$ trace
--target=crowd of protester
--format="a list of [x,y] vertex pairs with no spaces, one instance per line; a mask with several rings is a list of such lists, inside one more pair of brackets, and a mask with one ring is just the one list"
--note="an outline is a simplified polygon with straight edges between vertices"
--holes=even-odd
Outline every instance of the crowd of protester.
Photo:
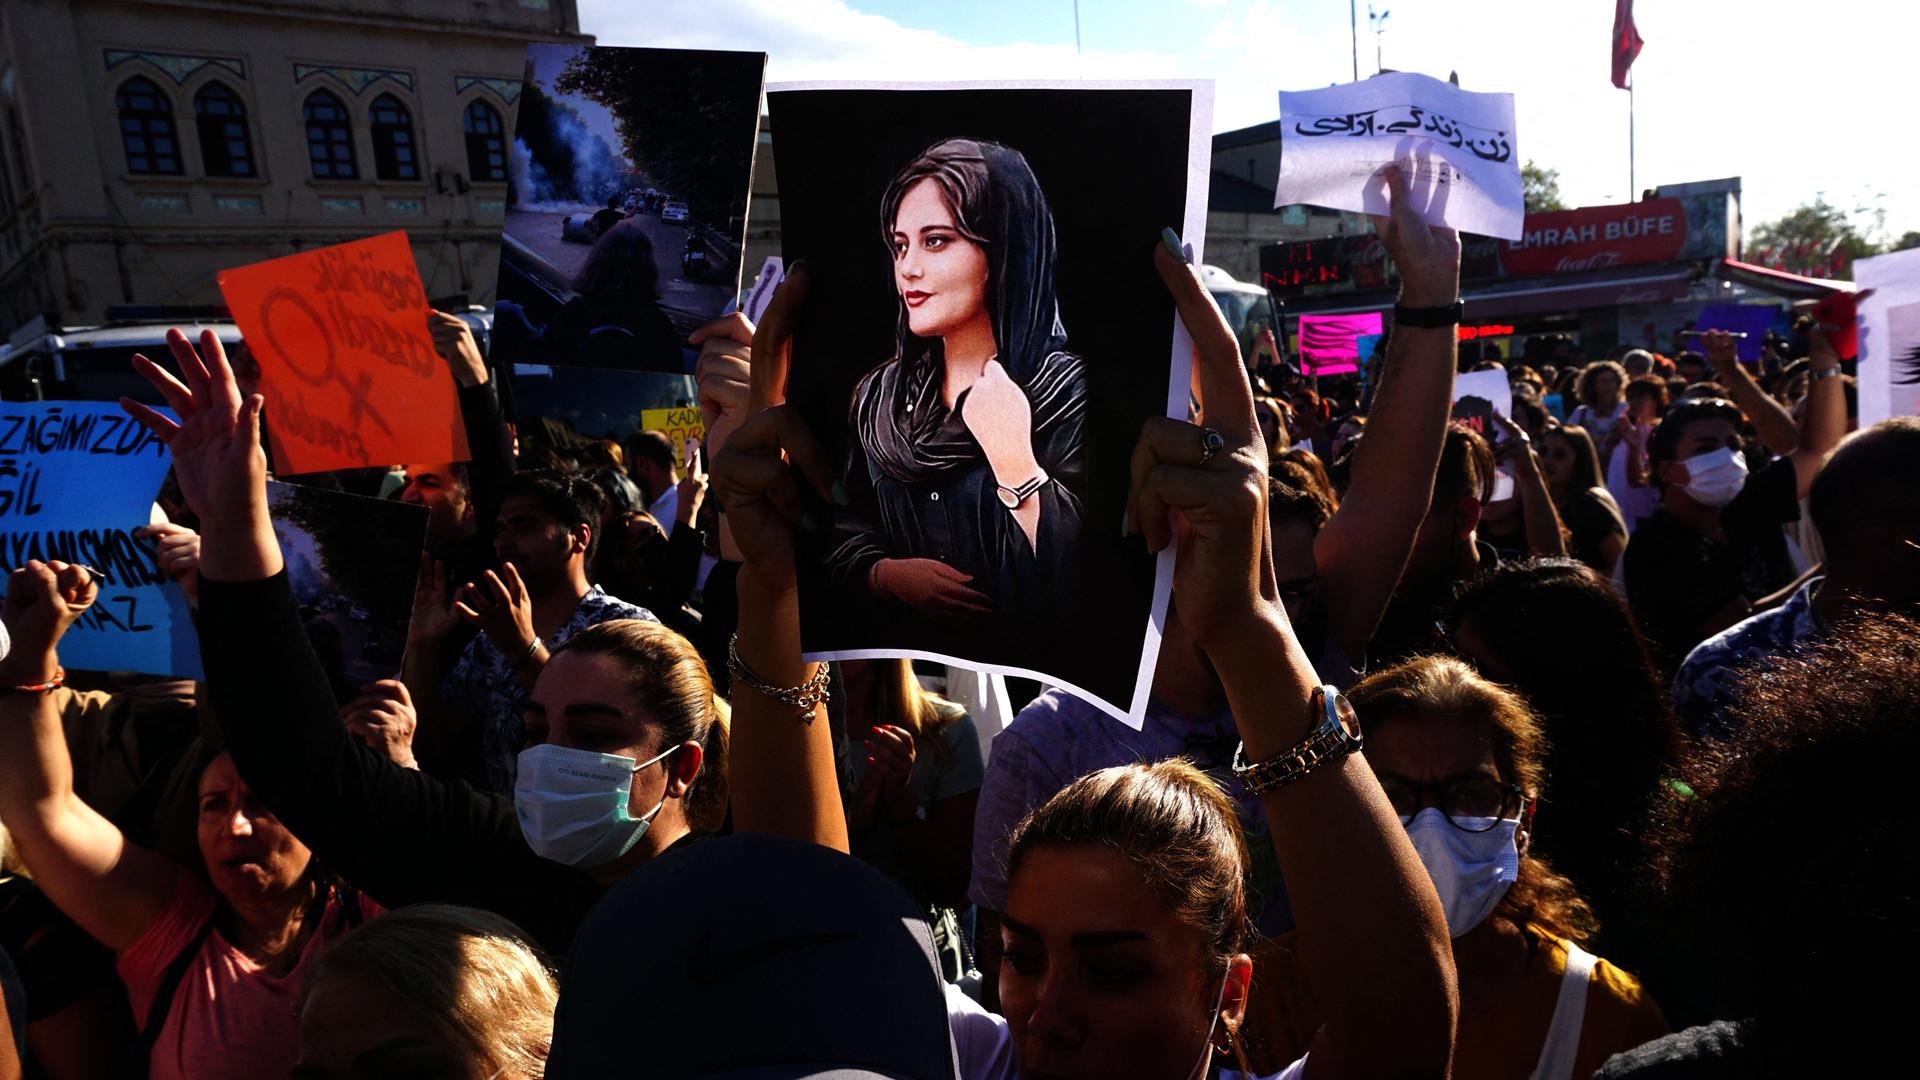
[[[1196,345],[1195,415],[1147,422],[1136,449],[1126,531],[1150,551],[1179,543],[1151,702],[1138,729],[1059,688],[1039,693],[998,733],[937,691],[937,670],[903,660],[803,662],[793,532],[834,487],[821,445],[783,402],[787,338],[806,302],[807,270],[795,269],[758,328],[732,314],[693,335],[711,474],[658,431],[571,446],[520,440],[481,346],[459,318],[430,318],[474,447],[473,460],[320,480],[425,507],[427,526],[402,671],[343,695],[306,633],[266,507],[261,401],[213,336],[170,335],[171,364],[135,361],[172,411],[125,403],[173,451],[168,523],[150,527],[160,566],[194,597],[204,683],[63,670],[58,643],[98,593],[88,567],[31,561],[7,581],[0,663],[0,1078],[796,1076],[999,1077],[1688,1077],[1859,1075],[1897,1053],[1898,974],[1916,955],[1914,810],[1900,808],[1920,697],[1920,418],[1854,429],[1851,379],[1824,326],[1806,324],[1749,369],[1724,333],[1670,359],[1640,348],[1584,360],[1566,338],[1505,358],[1462,349],[1451,326],[1397,328],[1361,382],[1244,365],[1231,331],[1171,242],[1152,256]],[[1419,221],[1393,175],[1394,214],[1380,224],[1408,308],[1444,307],[1458,295],[1459,239]],[[1513,417],[1483,433],[1449,420],[1457,372],[1505,370]],[[1351,706],[1365,749],[1341,740]]]

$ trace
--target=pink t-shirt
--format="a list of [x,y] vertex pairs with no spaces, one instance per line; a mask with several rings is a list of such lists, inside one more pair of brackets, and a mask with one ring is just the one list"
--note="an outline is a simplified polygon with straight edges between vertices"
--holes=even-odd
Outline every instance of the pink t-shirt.
[[[287,975],[271,975],[227,941],[217,928],[207,936],[179,984],[150,1059],[150,1080],[216,1080],[287,1076],[297,1058],[297,1004],[306,979],[325,945],[348,929],[338,897],[328,899],[319,932],[311,936],[295,966]],[[117,970],[126,986],[136,1023],[144,1023],[165,970],[216,913],[221,898],[210,886],[191,873],[180,872],[166,903],[137,941],[118,957]],[[365,919],[381,913],[379,906],[362,897],[359,904]]]

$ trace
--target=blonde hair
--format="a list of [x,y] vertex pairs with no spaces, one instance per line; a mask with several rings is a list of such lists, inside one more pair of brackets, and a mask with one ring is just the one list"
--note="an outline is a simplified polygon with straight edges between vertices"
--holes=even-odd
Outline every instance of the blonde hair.
[[327,978],[345,974],[377,983],[450,1044],[505,1076],[538,1077],[545,1073],[558,994],[553,972],[520,928],[500,915],[472,908],[445,904],[419,904],[383,914],[346,935],[323,952],[307,990],[308,995]]
[[917,743],[929,747],[937,764],[944,766],[948,755],[947,746],[937,737],[942,729],[959,716],[962,707],[925,689],[915,675],[910,660],[895,658],[866,661],[873,665],[872,696],[876,722],[896,724],[908,730]]

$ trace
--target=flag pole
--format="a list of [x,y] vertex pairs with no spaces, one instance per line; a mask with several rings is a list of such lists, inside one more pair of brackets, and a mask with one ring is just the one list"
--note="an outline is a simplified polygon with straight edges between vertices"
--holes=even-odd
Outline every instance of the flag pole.
[[1636,142],[1634,102],[1634,78],[1629,70],[1628,79],[1629,101],[1629,132],[1630,136],[1629,157],[1630,170],[1629,203],[1639,200],[1639,192],[1636,181]]

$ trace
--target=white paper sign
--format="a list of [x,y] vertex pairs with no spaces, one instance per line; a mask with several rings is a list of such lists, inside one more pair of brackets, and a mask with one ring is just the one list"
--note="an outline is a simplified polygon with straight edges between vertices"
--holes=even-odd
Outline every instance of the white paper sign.
[[1858,305],[1859,335],[1859,421],[1862,428],[1893,416],[1920,415],[1920,248],[1854,262],[1855,285],[1861,290],[1872,288],[1876,292]]
[[1437,79],[1413,73],[1390,73],[1321,90],[1280,93],[1281,161],[1274,207],[1301,204],[1383,215],[1390,209],[1382,169],[1397,162],[1407,180],[1416,208],[1428,223],[1515,241],[1523,235],[1524,204],[1511,93],[1470,93]]
[[[1512,393],[1507,371],[1496,369],[1456,375],[1453,399],[1456,407],[1454,416],[1485,437],[1489,445],[1498,443],[1505,433],[1500,425],[1468,399],[1488,402],[1494,416],[1511,419]],[[1511,472],[1503,466],[1496,469],[1494,486],[1490,501],[1499,502],[1514,497],[1514,480]],[[1469,402],[1465,408],[1460,408],[1461,402]]]
[[770,256],[765,261],[755,281],[743,311],[748,321],[757,325],[765,311],[784,276],[783,259],[779,256]]

